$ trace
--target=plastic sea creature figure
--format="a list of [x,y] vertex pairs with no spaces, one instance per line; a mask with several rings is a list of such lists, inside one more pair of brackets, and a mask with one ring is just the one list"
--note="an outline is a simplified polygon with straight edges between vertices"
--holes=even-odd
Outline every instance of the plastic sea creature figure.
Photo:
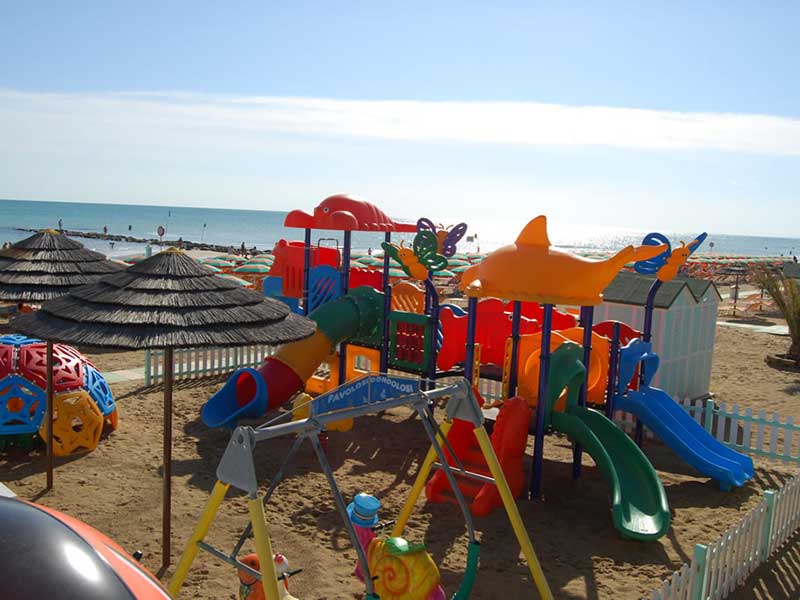
[[602,303],[602,292],[626,263],[647,260],[664,252],[667,246],[628,246],[609,259],[601,261],[593,261],[553,248],[548,237],[546,216],[538,216],[527,224],[513,244],[501,248],[489,254],[483,261],[464,272],[460,287],[470,297],[494,297],[551,304],[593,306]]
[[313,215],[300,210],[292,210],[286,217],[284,225],[288,227],[294,227],[335,230],[410,232],[417,230],[414,224],[398,222],[393,219],[372,203],[344,194],[339,194],[325,198],[314,210]]

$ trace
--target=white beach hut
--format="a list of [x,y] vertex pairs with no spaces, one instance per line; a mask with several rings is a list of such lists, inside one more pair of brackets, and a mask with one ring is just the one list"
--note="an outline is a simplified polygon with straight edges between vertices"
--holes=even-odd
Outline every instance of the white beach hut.
[[[656,296],[652,333],[653,350],[660,356],[660,365],[652,385],[663,389],[677,400],[702,398],[709,394],[717,312],[721,297],[712,281],[688,278],[677,278],[663,284]],[[644,308],[649,290],[654,278],[629,272],[621,272],[604,291],[604,302],[595,309],[595,322],[606,320],[620,320],[641,331],[644,320]]]

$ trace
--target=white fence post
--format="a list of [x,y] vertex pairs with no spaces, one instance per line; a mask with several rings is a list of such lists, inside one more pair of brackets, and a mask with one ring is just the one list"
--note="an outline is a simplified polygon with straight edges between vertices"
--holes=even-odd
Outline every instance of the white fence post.
[[776,492],[771,490],[764,491],[764,496],[766,503],[766,509],[765,520],[761,544],[761,552],[760,554],[761,562],[765,562],[770,555],[774,520],[774,512]]
[[707,432],[711,435],[713,435],[713,423],[714,401],[711,399],[707,399],[705,403],[704,422],[704,427]]
[[144,372],[145,386],[148,387],[152,384],[151,363],[152,359],[150,349],[145,349],[145,359]]
[[702,544],[695,544],[691,567],[692,571],[691,575],[692,579],[692,586],[690,596],[690,600],[701,600],[705,597],[707,569],[707,557],[708,547]]

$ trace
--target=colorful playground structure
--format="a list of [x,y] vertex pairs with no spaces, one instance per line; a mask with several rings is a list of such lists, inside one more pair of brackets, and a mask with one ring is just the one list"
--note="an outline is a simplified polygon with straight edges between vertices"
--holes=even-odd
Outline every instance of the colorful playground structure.
[[[281,243],[270,276],[264,280],[264,294],[284,297],[297,311],[308,315],[318,326],[314,337],[277,348],[259,369],[240,369],[202,409],[205,424],[235,430],[218,470],[219,482],[169,589],[176,594],[203,539],[229,485],[249,492],[263,581],[276,581],[269,536],[256,521],[263,521],[263,510],[249,466],[256,444],[292,432],[300,436],[287,457],[287,463],[303,439],[311,440],[344,518],[347,512],[317,437],[324,429],[349,430],[357,416],[400,405],[415,407],[431,439],[431,448],[419,471],[409,499],[384,548],[394,557],[411,554],[427,565],[419,546],[398,541],[415,501],[424,489],[428,502],[454,501],[462,510],[472,542],[476,543],[471,519],[503,506],[507,511],[541,597],[551,597],[513,499],[524,495],[533,500],[542,497],[544,438],[550,432],[565,434],[573,443],[573,477],[580,477],[582,452],[587,450],[611,488],[612,522],[623,537],[644,541],[658,539],[669,530],[670,516],[665,488],[640,446],[644,424],[682,459],[726,489],[744,484],[753,474],[752,460],[717,443],[669,395],[649,385],[659,363],[650,344],[654,298],[662,282],[672,279],[706,235],[673,250],[665,236],[650,233],[639,247],[627,247],[606,261],[591,261],[554,248],[548,238],[546,217],[530,220],[513,244],[500,248],[464,272],[460,286],[467,297],[467,307],[441,303],[432,278],[448,264],[467,225],[438,229],[426,218],[413,225],[396,222],[369,203],[341,195],[326,199],[311,213],[289,212],[285,226],[305,228],[305,241]],[[644,274],[655,274],[640,331],[631,324],[613,322],[593,323],[593,312],[609,282],[627,265]],[[384,232],[383,270],[357,279],[349,261],[352,231]],[[482,399],[476,388],[481,378],[499,381],[502,394],[491,437],[483,429]],[[369,575],[369,548],[346,518],[369,599],[383,583]],[[311,246],[312,228],[339,229],[345,234],[342,250]],[[621,410],[633,414],[639,422],[633,439],[613,422],[614,413]],[[254,429],[241,423],[293,402],[290,410]],[[477,544],[461,588],[456,597],[467,598],[477,564]],[[431,404],[449,395],[446,420],[435,423]],[[391,233],[417,231],[410,247],[392,244]],[[413,281],[394,282],[388,273],[393,259]],[[529,433],[534,435],[533,459],[526,474],[524,456]],[[212,552],[240,569],[238,547],[232,553]],[[266,495],[268,499],[283,475],[282,466]],[[580,308],[578,319],[555,306]],[[278,592],[269,582],[265,597],[275,600]]]
[[[53,433],[53,455],[60,456],[95,450],[105,430],[116,430],[118,418],[112,393],[103,376],[89,360],[72,347],[62,344],[54,344],[53,403],[54,408]],[[47,345],[43,341],[19,335],[0,336],[0,448],[16,446],[30,451],[37,438],[47,439],[45,422],[47,378]]]

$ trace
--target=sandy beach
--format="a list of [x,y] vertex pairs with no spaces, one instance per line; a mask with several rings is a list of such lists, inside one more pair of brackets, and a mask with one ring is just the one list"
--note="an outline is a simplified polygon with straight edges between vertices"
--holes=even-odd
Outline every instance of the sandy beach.
[[[609,518],[608,487],[587,455],[583,478],[571,480],[571,446],[564,436],[549,436],[546,441],[544,502],[519,505],[550,584],[560,599],[638,598],[690,558],[695,543],[711,542],[760,500],[763,490],[774,488],[797,471],[786,465],[757,459],[756,477],[741,489],[723,494],[711,481],[699,476],[658,442],[647,443],[646,451],[664,483],[672,511],[672,529],[658,543],[622,541]],[[120,411],[120,427],[92,453],[58,460],[55,489],[42,496],[44,460],[41,453],[2,455],[0,469],[16,493],[75,515],[112,536],[130,551],[142,549],[147,567],[158,568],[160,543],[161,387],[143,388],[141,381],[112,385]],[[320,599],[361,598],[363,588],[351,575],[355,559],[325,481],[309,446],[301,451],[286,481],[279,488],[266,513],[277,549],[305,571],[291,580],[291,590],[301,598]],[[423,431],[408,410],[394,410],[379,416],[362,418],[351,433],[331,434],[328,455],[344,493],[349,497],[363,490],[373,493],[385,503],[381,518],[393,518],[401,507],[426,448]],[[227,432],[207,429],[199,419],[200,406],[222,385],[222,379],[181,382],[175,395],[173,532],[173,565],[201,511],[214,480],[214,470],[228,440]],[[718,325],[712,389],[718,400],[799,417],[800,376],[771,370],[763,361],[764,354],[784,350],[786,338]],[[526,598],[536,594],[504,514],[499,511],[476,522],[482,544],[481,565],[474,598]],[[425,542],[441,569],[445,589],[454,590],[459,584],[468,546],[463,523],[451,505],[428,505],[421,500],[407,530],[408,538]],[[188,578],[182,598],[236,598],[238,580],[231,569],[202,554]],[[231,493],[209,537],[213,543],[230,548],[248,519],[243,495]],[[265,487],[292,441],[281,438],[258,453],[258,473]],[[752,597],[760,580],[760,598],[798,597],[764,592],[767,582],[781,576],[784,562],[765,566],[736,598]],[[142,365],[143,353],[89,354],[101,370],[112,371]]]

